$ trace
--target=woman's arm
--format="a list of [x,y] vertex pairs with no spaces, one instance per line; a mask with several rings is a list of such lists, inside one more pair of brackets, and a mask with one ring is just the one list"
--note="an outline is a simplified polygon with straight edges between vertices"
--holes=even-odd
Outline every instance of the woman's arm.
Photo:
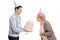
[[47,21],[44,25],[45,29],[45,33],[42,33],[43,36],[52,36],[53,32],[53,30],[51,24],[48,22]]

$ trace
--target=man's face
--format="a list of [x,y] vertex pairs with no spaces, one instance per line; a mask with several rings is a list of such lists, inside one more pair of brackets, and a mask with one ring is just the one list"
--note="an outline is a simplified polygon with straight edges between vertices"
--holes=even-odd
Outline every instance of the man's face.
[[18,16],[19,15],[20,15],[22,11],[22,8],[21,8],[17,9]]

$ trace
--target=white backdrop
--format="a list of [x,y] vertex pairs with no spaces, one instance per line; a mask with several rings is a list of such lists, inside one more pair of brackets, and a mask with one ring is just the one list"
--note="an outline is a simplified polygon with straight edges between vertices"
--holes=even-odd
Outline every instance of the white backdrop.
[[[24,26],[28,20],[33,20],[34,23],[33,32],[27,34],[24,32],[23,31],[20,35],[20,40],[41,40],[39,34],[40,27],[39,22],[38,23],[36,19],[37,13],[38,13],[40,8],[42,9],[43,13],[45,13],[46,17],[46,18],[51,24],[55,34],[57,38],[57,40],[60,40],[60,30],[59,32],[60,28],[60,14],[59,16],[60,12],[60,1],[58,0],[17,0],[16,2],[23,6],[23,11],[20,16],[21,16],[22,19],[21,24],[23,28]],[[9,18],[14,12],[14,5],[13,0],[0,0],[0,40],[8,40],[8,36],[9,24]]]

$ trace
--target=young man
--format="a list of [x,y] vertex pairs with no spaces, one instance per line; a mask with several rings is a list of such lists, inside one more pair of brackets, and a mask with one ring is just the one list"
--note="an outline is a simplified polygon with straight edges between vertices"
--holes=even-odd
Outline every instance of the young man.
[[8,36],[9,40],[19,40],[19,33],[24,31],[27,32],[29,32],[23,28],[22,29],[20,22],[21,24],[21,19],[19,15],[21,14],[22,10],[22,6],[18,5],[15,4],[15,13],[10,17],[9,22],[9,35]]
[[[54,34],[51,24],[45,19],[45,15],[43,14],[41,10],[40,11],[38,15],[37,14],[37,19],[41,24],[40,32],[41,40],[46,40],[45,38],[47,38],[47,40],[52,40],[57,40]],[[44,39],[43,36],[45,36],[45,37]],[[42,31],[42,29],[43,29],[43,30]]]

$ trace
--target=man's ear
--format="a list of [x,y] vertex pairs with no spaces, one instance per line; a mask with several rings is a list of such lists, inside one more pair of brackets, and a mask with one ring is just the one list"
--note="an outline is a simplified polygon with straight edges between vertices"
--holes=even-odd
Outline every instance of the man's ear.
[[14,10],[17,11],[17,10],[18,9]]

